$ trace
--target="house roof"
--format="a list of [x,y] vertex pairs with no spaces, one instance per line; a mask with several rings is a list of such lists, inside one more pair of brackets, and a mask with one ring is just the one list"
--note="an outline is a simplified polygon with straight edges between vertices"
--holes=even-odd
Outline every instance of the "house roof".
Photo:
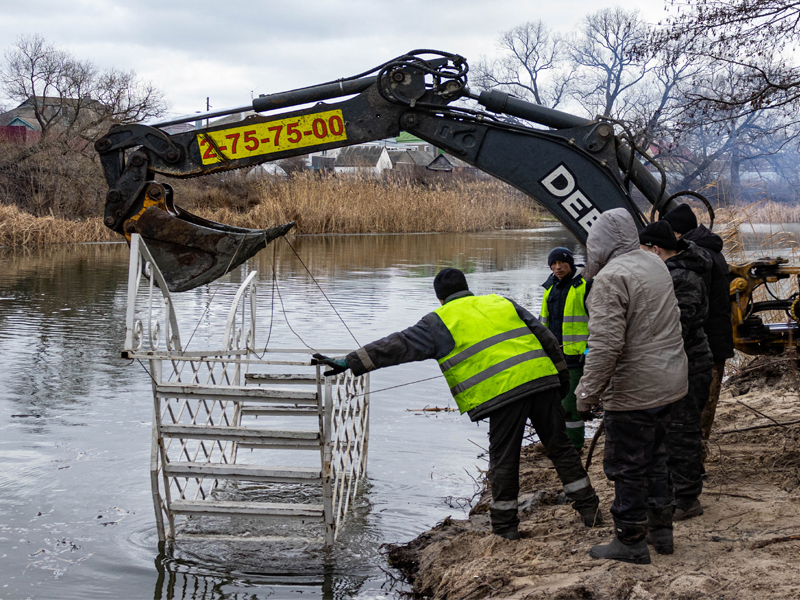
[[415,163],[413,161],[407,150],[401,151],[389,151],[389,157],[393,165],[411,165]]
[[15,125],[23,125],[33,130],[39,130],[40,128],[39,124],[34,115],[33,107],[23,104],[21,106],[4,113],[0,114],[0,126]]
[[0,116],[0,126],[23,126],[30,130],[38,130],[38,123],[33,119],[33,123],[29,123],[29,122],[18,115],[10,117],[9,121],[7,117],[10,113],[6,113]]
[[439,154],[434,160],[427,165],[427,169],[437,171],[441,171],[448,172],[452,171],[453,167],[452,163],[448,159],[444,154]]
[[334,165],[336,167],[375,167],[381,156],[387,149],[377,146],[353,146],[341,149],[336,158]]
[[401,131],[399,135],[394,140],[398,143],[428,143],[423,140],[405,131]]
[[409,150],[408,153],[413,161],[417,166],[426,166],[431,163],[434,159],[434,155],[430,152],[419,150]]

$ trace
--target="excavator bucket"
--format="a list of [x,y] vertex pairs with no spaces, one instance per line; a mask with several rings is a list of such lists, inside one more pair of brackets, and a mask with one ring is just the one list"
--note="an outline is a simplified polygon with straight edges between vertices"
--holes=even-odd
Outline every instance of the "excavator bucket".
[[277,238],[285,235],[294,226],[294,222],[264,230],[242,228],[225,225],[204,219],[173,205],[169,213],[157,206],[150,206],[141,212],[137,219],[126,221],[126,232],[140,234],[163,275],[171,292],[180,292],[189,290],[217,279],[243,263]]

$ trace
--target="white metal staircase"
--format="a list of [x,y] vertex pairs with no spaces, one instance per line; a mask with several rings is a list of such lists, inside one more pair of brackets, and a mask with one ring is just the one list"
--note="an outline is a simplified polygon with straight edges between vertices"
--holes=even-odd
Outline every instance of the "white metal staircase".
[[[154,413],[150,472],[159,540],[173,542],[176,538],[273,539],[279,536],[321,539],[332,545],[366,470],[369,427],[369,376],[354,377],[350,372],[326,379],[310,360],[311,350],[255,350],[256,302],[255,271],[249,274],[234,297],[225,326],[222,349],[186,351],[182,348],[173,300],[143,241],[136,233],[132,237],[124,357],[148,361],[153,383]],[[295,460],[294,455],[316,451],[304,460]],[[341,354],[347,350],[321,350],[328,354]]]

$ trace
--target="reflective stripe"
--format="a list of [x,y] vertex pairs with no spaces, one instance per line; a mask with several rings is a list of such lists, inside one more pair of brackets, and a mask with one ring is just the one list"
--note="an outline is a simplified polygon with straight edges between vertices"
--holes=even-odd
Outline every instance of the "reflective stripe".
[[450,388],[452,395],[455,396],[501,372],[509,368],[527,361],[548,356],[544,350],[533,350],[511,357],[496,364]]
[[[589,318],[585,307],[586,283],[581,277],[577,284],[574,282],[570,283],[563,310],[560,332],[555,332],[561,334],[562,349],[565,355],[576,356],[583,354],[587,347]],[[548,299],[554,285],[552,285],[544,291],[540,319],[544,324],[549,322]]]
[[362,346],[356,352],[357,355],[366,369],[368,371],[375,370],[376,368],[373,362],[366,351]]
[[569,494],[590,486],[590,480],[588,476],[587,476],[579,480],[564,485],[563,488],[564,493]]
[[580,342],[588,340],[589,337],[588,334],[583,335],[562,335],[563,342]]
[[548,317],[546,317],[540,316],[539,319],[541,323],[545,326],[547,326],[548,322]]
[[585,424],[584,425],[584,421],[567,421],[566,423],[566,427],[569,428],[584,428]]
[[498,501],[500,502],[493,501],[489,504],[491,509],[500,510],[516,510],[518,507],[518,500],[510,500],[508,501]]
[[513,339],[527,335],[533,335],[531,331],[528,327],[524,327],[497,334],[479,342],[448,359],[440,364],[442,371],[446,371],[463,361],[488,348],[494,345],[507,340]]

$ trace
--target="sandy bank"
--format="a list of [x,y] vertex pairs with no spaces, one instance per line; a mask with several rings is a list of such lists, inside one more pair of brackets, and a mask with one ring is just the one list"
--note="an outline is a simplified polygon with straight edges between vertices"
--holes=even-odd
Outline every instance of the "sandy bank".
[[[702,497],[705,515],[675,524],[675,553],[666,557],[651,551],[652,565],[640,566],[591,559],[587,552],[593,544],[608,542],[612,536],[611,525],[589,530],[581,525],[570,505],[560,504],[560,485],[549,460],[527,449],[523,450],[520,541],[511,543],[489,533],[486,492],[467,520],[447,519],[405,546],[392,547],[389,554],[391,563],[407,577],[420,597],[451,599],[507,598],[518,599],[616,598],[629,600],[719,598],[800,598],[800,540],[782,539],[800,533],[800,423],[739,432],[733,430],[773,424],[765,415],[779,422],[797,420],[800,401],[792,372],[770,367],[776,359],[760,359],[759,367],[732,379],[721,397],[715,428],[710,439],[705,492]],[[608,510],[613,499],[613,486],[602,473],[602,437],[589,473],[600,497],[607,524],[612,522]]]

